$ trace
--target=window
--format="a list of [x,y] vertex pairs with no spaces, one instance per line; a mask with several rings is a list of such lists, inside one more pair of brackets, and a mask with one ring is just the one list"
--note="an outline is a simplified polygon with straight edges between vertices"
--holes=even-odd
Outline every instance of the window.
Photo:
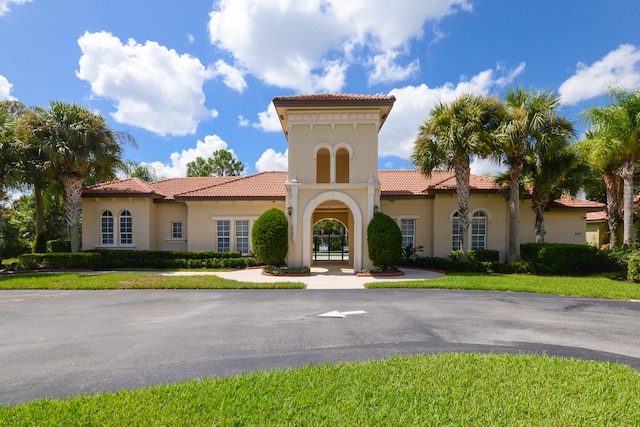
[[484,211],[478,211],[473,214],[472,218],[471,231],[471,249],[486,249],[486,235],[487,217]]
[[235,229],[236,236],[236,250],[243,255],[249,254],[249,220],[240,220],[236,222],[236,231]]
[[123,210],[120,215],[120,245],[132,245],[132,218],[131,213],[127,210]]
[[230,252],[230,220],[217,220],[217,252]]
[[349,151],[345,148],[339,148],[336,153],[335,163],[336,167],[336,183],[349,183],[349,159]]
[[402,243],[402,247],[405,248],[410,245],[415,246],[415,219],[401,219]]
[[316,158],[316,183],[330,183],[330,168],[331,156],[329,150],[325,148],[321,148],[317,153]]
[[171,224],[171,239],[182,239],[183,237],[183,225],[181,221],[172,221]]
[[461,250],[461,241],[462,239],[458,212],[455,212],[452,218],[452,245],[451,247],[452,251]]
[[101,216],[101,245],[114,245],[114,219],[112,213],[109,211],[104,211]]

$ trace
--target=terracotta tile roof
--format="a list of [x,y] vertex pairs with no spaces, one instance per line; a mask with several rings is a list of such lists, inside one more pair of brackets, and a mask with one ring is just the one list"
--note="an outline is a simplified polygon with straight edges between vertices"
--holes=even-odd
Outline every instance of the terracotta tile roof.
[[[149,183],[133,178],[91,186],[84,189],[83,196],[88,197],[104,196],[108,197],[119,196],[125,197],[138,196],[149,196],[159,200],[220,199],[285,199],[285,184],[288,174],[283,171],[273,171],[244,176],[222,177],[199,177],[175,178]],[[455,174],[450,171],[434,171],[429,178],[417,170],[382,170],[378,173],[382,197],[423,197],[438,193],[455,191]],[[553,202],[551,206],[557,208],[578,208],[592,210],[604,210],[605,204],[564,196]],[[471,174],[470,181],[472,191],[488,191],[497,192],[500,188],[492,178]]]
[[598,222],[605,221],[607,220],[607,216],[606,211],[602,210],[603,211],[587,212],[586,215],[586,221],[589,222]]
[[273,103],[276,105],[287,103],[287,104],[300,103],[305,104],[309,103],[336,104],[342,105],[352,103],[360,104],[381,103],[392,103],[397,99],[392,95],[376,95],[354,94],[310,94],[306,95],[286,96],[273,97]]
[[90,195],[152,195],[156,194],[155,189],[149,183],[137,178],[131,178],[127,179],[89,186],[83,189],[83,194]]
[[175,195],[175,198],[180,199],[207,198],[205,199],[228,198],[234,198],[247,199],[254,198],[259,199],[270,198],[284,198],[286,194],[284,185],[288,176],[287,172],[277,171],[271,172],[262,172],[257,174],[238,177],[235,179],[225,182],[215,183],[201,188],[183,192]]
[[576,198],[568,196],[563,196],[551,202],[551,207],[564,208],[580,208],[587,209],[602,210],[606,205],[602,203],[598,202],[581,199]]

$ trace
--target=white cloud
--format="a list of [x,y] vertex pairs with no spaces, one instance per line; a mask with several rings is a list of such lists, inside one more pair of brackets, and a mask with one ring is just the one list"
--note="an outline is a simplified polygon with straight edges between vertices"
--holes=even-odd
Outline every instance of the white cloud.
[[286,171],[288,168],[288,148],[284,154],[276,152],[271,147],[264,152],[256,162],[255,166],[258,172],[269,171]]
[[427,117],[430,110],[440,102],[450,102],[464,93],[473,93],[483,95],[489,95],[497,89],[501,89],[511,81],[524,70],[524,64],[519,64],[516,68],[508,70],[498,65],[495,70],[486,70],[479,73],[468,80],[460,81],[457,85],[447,83],[440,87],[431,88],[424,84],[417,86],[408,86],[392,90],[389,94],[396,96],[396,101],[391,112],[380,133],[379,142],[379,157],[392,156],[397,156],[405,159],[409,158],[419,126]]
[[82,53],[79,63],[80,68],[76,73],[77,77],[90,83],[92,91],[95,95],[115,100],[117,111],[111,115],[119,122],[140,127],[161,135],[177,135],[194,134],[199,121],[210,116],[210,112],[204,107],[205,97],[202,88],[205,81],[212,77],[199,60],[186,54],[180,55],[175,51],[150,40],[141,45],[131,39],[125,45],[116,37],[107,32],[91,33],[87,32],[78,40]]
[[[169,178],[176,177],[185,177],[187,173],[187,164],[193,161],[198,157],[207,158],[211,157],[214,151],[222,149],[227,149],[228,144],[217,135],[208,135],[203,140],[198,140],[195,148],[190,148],[179,152],[175,152],[170,155],[171,164],[166,164],[158,161],[150,163],[146,163],[153,168],[157,175]],[[229,150],[233,155],[233,150]]]
[[281,132],[282,128],[275,108],[273,104],[274,103],[270,103],[266,111],[258,113],[259,122],[254,124],[253,126],[264,131],[269,132]]
[[589,66],[582,63],[578,63],[576,73],[562,84],[559,89],[559,93],[564,103],[570,105],[599,96],[606,93],[609,86],[623,87],[632,90],[640,88],[640,50],[633,45],[625,44],[620,46]]
[[390,81],[405,78],[413,73],[417,63],[413,62],[402,68],[396,63],[391,52],[407,49],[411,40],[420,39],[424,36],[423,29],[426,22],[436,22],[444,16],[472,9],[468,0],[406,0],[402,2],[391,2],[387,0],[351,0],[347,2],[340,0],[219,0],[210,14],[209,28],[210,40],[217,47],[230,53],[234,59],[234,67],[245,70],[267,84],[300,92],[339,92],[345,84],[348,67],[353,63],[364,64],[369,68],[371,82]]
[[223,80],[226,86],[237,91],[241,93],[247,88],[247,84],[243,76],[242,71],[235,67],[229,65],[223,60],[218,60],[215,64],[215,68],[214,75],[217,76],[219,75],[223,77]]
[[380,83],[385,83],[403,80],[413,75],[419,71],[419,61],[415,60],[405,66],[401,66],[396,62],[400,52],[393,50],[389,50],[381,55],[375,55],[371,60],[371,64],[373,65],[373,69],[368,78],[369,85]]
[[15,100],[15,99],[11,94],[11,90],[13,86],[4,76],[0,75],[0,101],[9,100]]
[[2,16],[11,11],[9,6],[12,4],[19,5],[27,3],[31,1],[32,0],[0,0],[0,16]]

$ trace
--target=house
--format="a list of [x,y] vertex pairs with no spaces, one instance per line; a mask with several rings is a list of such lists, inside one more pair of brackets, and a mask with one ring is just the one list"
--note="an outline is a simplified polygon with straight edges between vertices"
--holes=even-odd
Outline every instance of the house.
[[[460,245],[454,173],[447,171],[435,171],[429,179],[416,170],[378,170],[378,134],[396,101],[393,96],[336,94],[275,97],[273,102],[288,142],[288,170],[284,172],[265,172],[238,177],[177,178],[149,183],[134,178],[86,187],[83,193],[83,249],[108,248],[195,251],[251,251],[251,231],[254,221],[266,210],[275,207],[285,212],[289,222],[289,241],[288,262],[289,266],[309,266],[323,261],[313,234],[313,225],[327,219],[335,219],[344,226],[346,238],[342,255],[345,263],[357,270],[372,267],[367,248],[367,225],[377,211],[382,211],[396,220],[402,232],[404,245],[424,246],[421,255],[445,257]],[[469,236],[470,248],[497,249],[504,260],[508,246],[509,205],[495,181],[489,177],[471,176],[470,223]],[[603,209],[603,204],[567,197],[553,201],[545,217],[546,241],[584,244],[586,237],[586,213]],[[521,242],[534,241],[534,216],[528,199],[521,200],[519,229]]]

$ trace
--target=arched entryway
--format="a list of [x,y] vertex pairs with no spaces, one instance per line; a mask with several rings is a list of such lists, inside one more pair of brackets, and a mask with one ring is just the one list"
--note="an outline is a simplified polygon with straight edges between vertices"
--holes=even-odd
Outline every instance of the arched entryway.
[[361,210],[357,203],[345,193],[334,191],[317,194],[306,206],[303,213],[302,241],[303,247],[303,261],[309,265],[314,265],[313,252],[314,248],[313,231],[313,225],[324,219],[335,219],[345,225],[349,236],[348,241],[348,264],[353,266],[354,270],[358,271],[362,265],[362,215]]
[[[325,213],[317,209],[313,217],[322,216],[322,218],[314,222],[312,236],[313,234],[312,265],[316,265],[324,263],[339,263],[347,265],[351,265],[350,259],[349,242],[348,211]],[[342,221],[337,218],[339,216],[346,216],[348,220]]]

